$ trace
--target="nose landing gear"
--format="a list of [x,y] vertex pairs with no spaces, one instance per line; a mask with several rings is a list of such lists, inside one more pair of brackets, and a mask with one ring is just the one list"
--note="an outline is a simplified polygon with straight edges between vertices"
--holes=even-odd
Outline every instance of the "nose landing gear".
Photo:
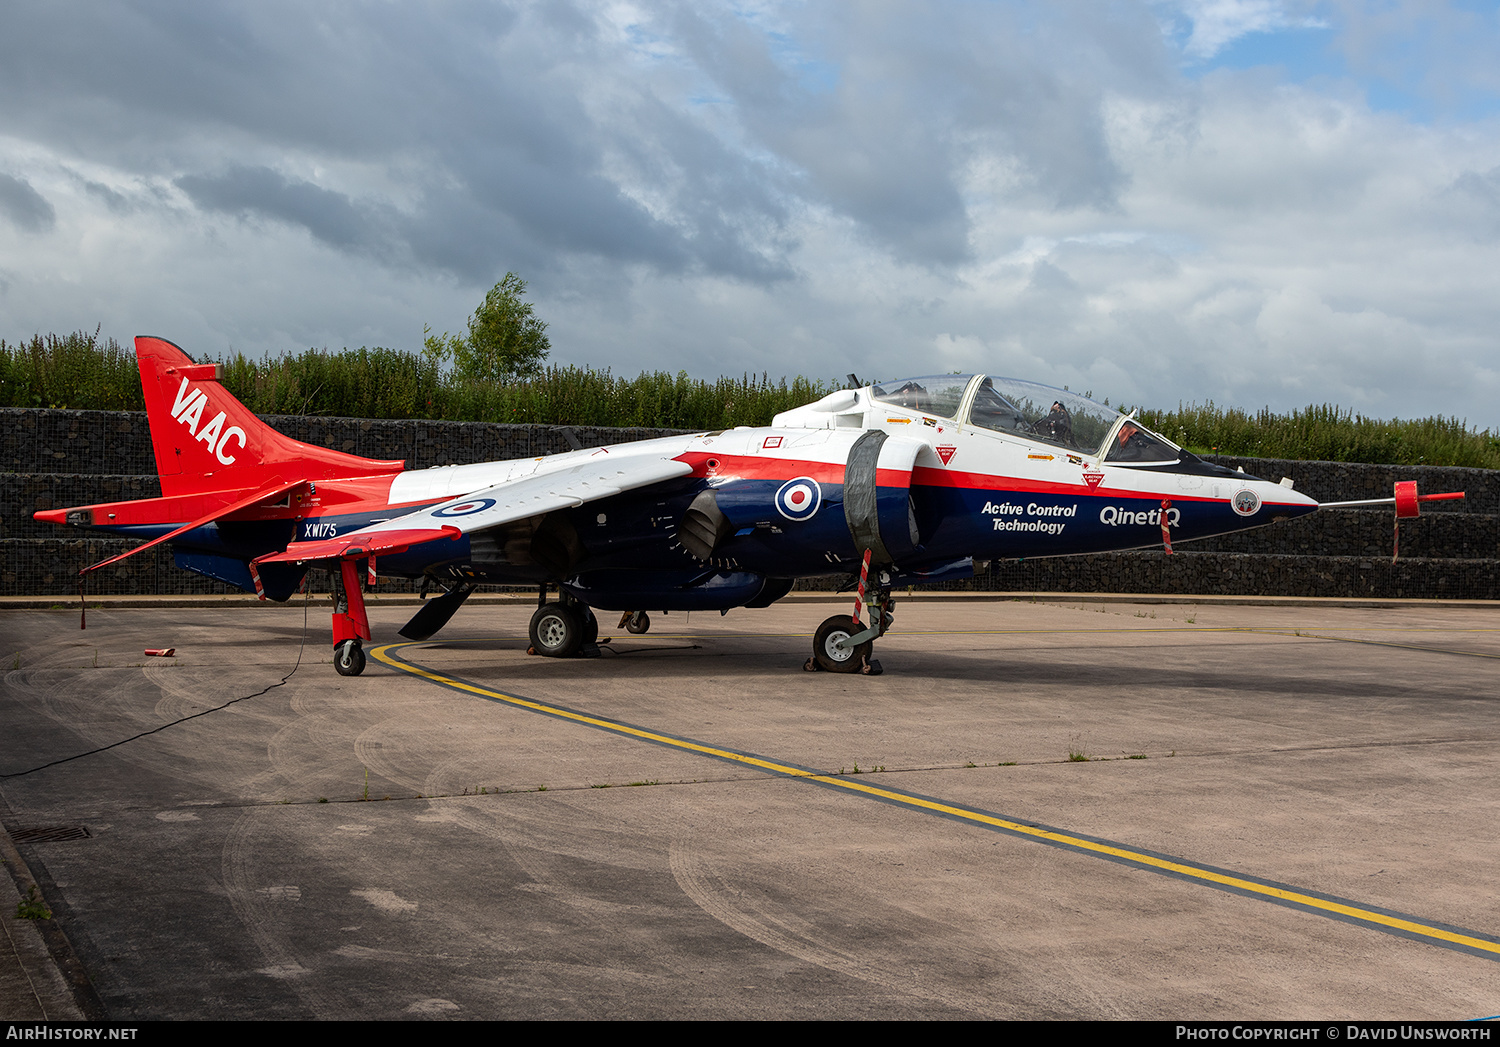
[[815,632],[813,657],[805,663],[804,670],[810,672],[820,671],[880,675],[883,671],[879,661],[871,657],[874,640],[884,635],[892,623],[894,599],[888,589],[880,589],[869,607],[872,624],[866,628],[859,619],[863,594],[861,587],[861,596],[856,601],[854,616],[838,615],[826,619]]

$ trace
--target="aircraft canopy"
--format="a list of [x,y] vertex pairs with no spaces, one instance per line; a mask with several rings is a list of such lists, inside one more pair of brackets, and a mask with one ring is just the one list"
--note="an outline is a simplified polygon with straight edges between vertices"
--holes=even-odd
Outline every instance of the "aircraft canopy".
[[1072,392],[1022,380],[973,374],[950,374],[903,379],[872,386],[871,395],[878,402],[1021,437],[1122,465],[1177,462],[1181,451],[1175,444],[1145,429],[1140,423],[1109,407]]

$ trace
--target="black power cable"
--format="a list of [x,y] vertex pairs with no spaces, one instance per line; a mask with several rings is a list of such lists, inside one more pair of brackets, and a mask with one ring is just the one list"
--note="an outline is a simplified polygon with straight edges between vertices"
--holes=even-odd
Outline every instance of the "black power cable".
[[0,774],[0,780],[18,778],[45,769],[107,751],[203,716],[220,711],[240,702],[264,695],[271,690],[285,685],[298,670],[304,653],[308,632],[308,618],[311,595],[311,585],[306,585],[304,589],[304,623],[301,641],[296,662],[290,671],[278,682],[274,683],[259,691],[233,699],[218,706],[191,714],[104,746],[83,752],[21,771]]

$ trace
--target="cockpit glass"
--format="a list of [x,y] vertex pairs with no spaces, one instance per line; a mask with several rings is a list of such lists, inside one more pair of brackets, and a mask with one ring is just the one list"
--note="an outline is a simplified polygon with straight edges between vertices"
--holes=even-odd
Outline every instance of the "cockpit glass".
[[1110,441],[1110,446],[1104,457],[1107,462],[1124,464],[1169,462],[1178,460],[1178,450],[1163,439],[1142,428],[1132,421],[1126,421]]
[[[1112,463],[1139,464],[1174,462],[1180,457],[1178,448],[1112,408],[1073,392],[1023,380],[986,376],[978,383],[966,420],[975,427],[1017,435],[1025,439],[1062,448]],[[957,419],[967,389],[976,377],[971,374],[948,374],[895,380],[870,387],[875,402],[946,419]]]
[[988,429],[1013,432],[1037,441],[1092,455],[1102,444],[1109,430],[1120,417],[1118,412],[1070,392],[1019,380],[986,376],[977,391],[971,411],[971,423]]
[[958,412],[965,390],[973,378],[973,374],[929,376],[899,380],[873,386],[871,391],[875,401],[944,418],[954,418]]
[[[977,389],[969,416],[972,425],[999,431],[1010,431],[1031,440],[1122,463],[1177,461],[1177,448],[1132,421],[1122,421],[1121,412],[1069,391],[1015,379],[986,377]],[[1117,436],[1110,436],[1118,423],[1126,436],[1127,447],[1119,447]]]
[[994,430],[1006,430],[1030,433],[1031,426],[1019,407],[998,393],[994,388],[992,380],[986,378],[978,390],[971,408],[970,419],[972,424]]

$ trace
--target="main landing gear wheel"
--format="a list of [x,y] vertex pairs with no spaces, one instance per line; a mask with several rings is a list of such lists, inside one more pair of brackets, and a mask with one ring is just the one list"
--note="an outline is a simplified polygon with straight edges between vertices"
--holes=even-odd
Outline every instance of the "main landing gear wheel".
[[838,648],[836,644],[864,630],[848,615],[837,615],[827,619],[819,626],[814,639],[814,661],[816,668],[824,671],[840,673],[851,673],[867,671],[865,667],[870,664],[870,656],[873,646],[870,640],[851,648]]
[[599,632],[599,622],[597,616],[585,605],[582,609],[583,622],[581,646],[586,648],[597,643]]
[[643,611],[637,611],[627,615],[622,623],[624,627],[629,633],[639,635],[648,632],[651,622],[649,615]]
[[366,658],[359,639],[348,639],[335,646],[334,653],[334,663],[337,674],[344,676],[357,676],[363,673],[366,666]]
[[535,653],[551,657],[568,657],[578,653],[584,642],[584,625],[582,616],[577,609],[558,603],[549,603],[538,609],[531,619],[529,630],[531,646]]

